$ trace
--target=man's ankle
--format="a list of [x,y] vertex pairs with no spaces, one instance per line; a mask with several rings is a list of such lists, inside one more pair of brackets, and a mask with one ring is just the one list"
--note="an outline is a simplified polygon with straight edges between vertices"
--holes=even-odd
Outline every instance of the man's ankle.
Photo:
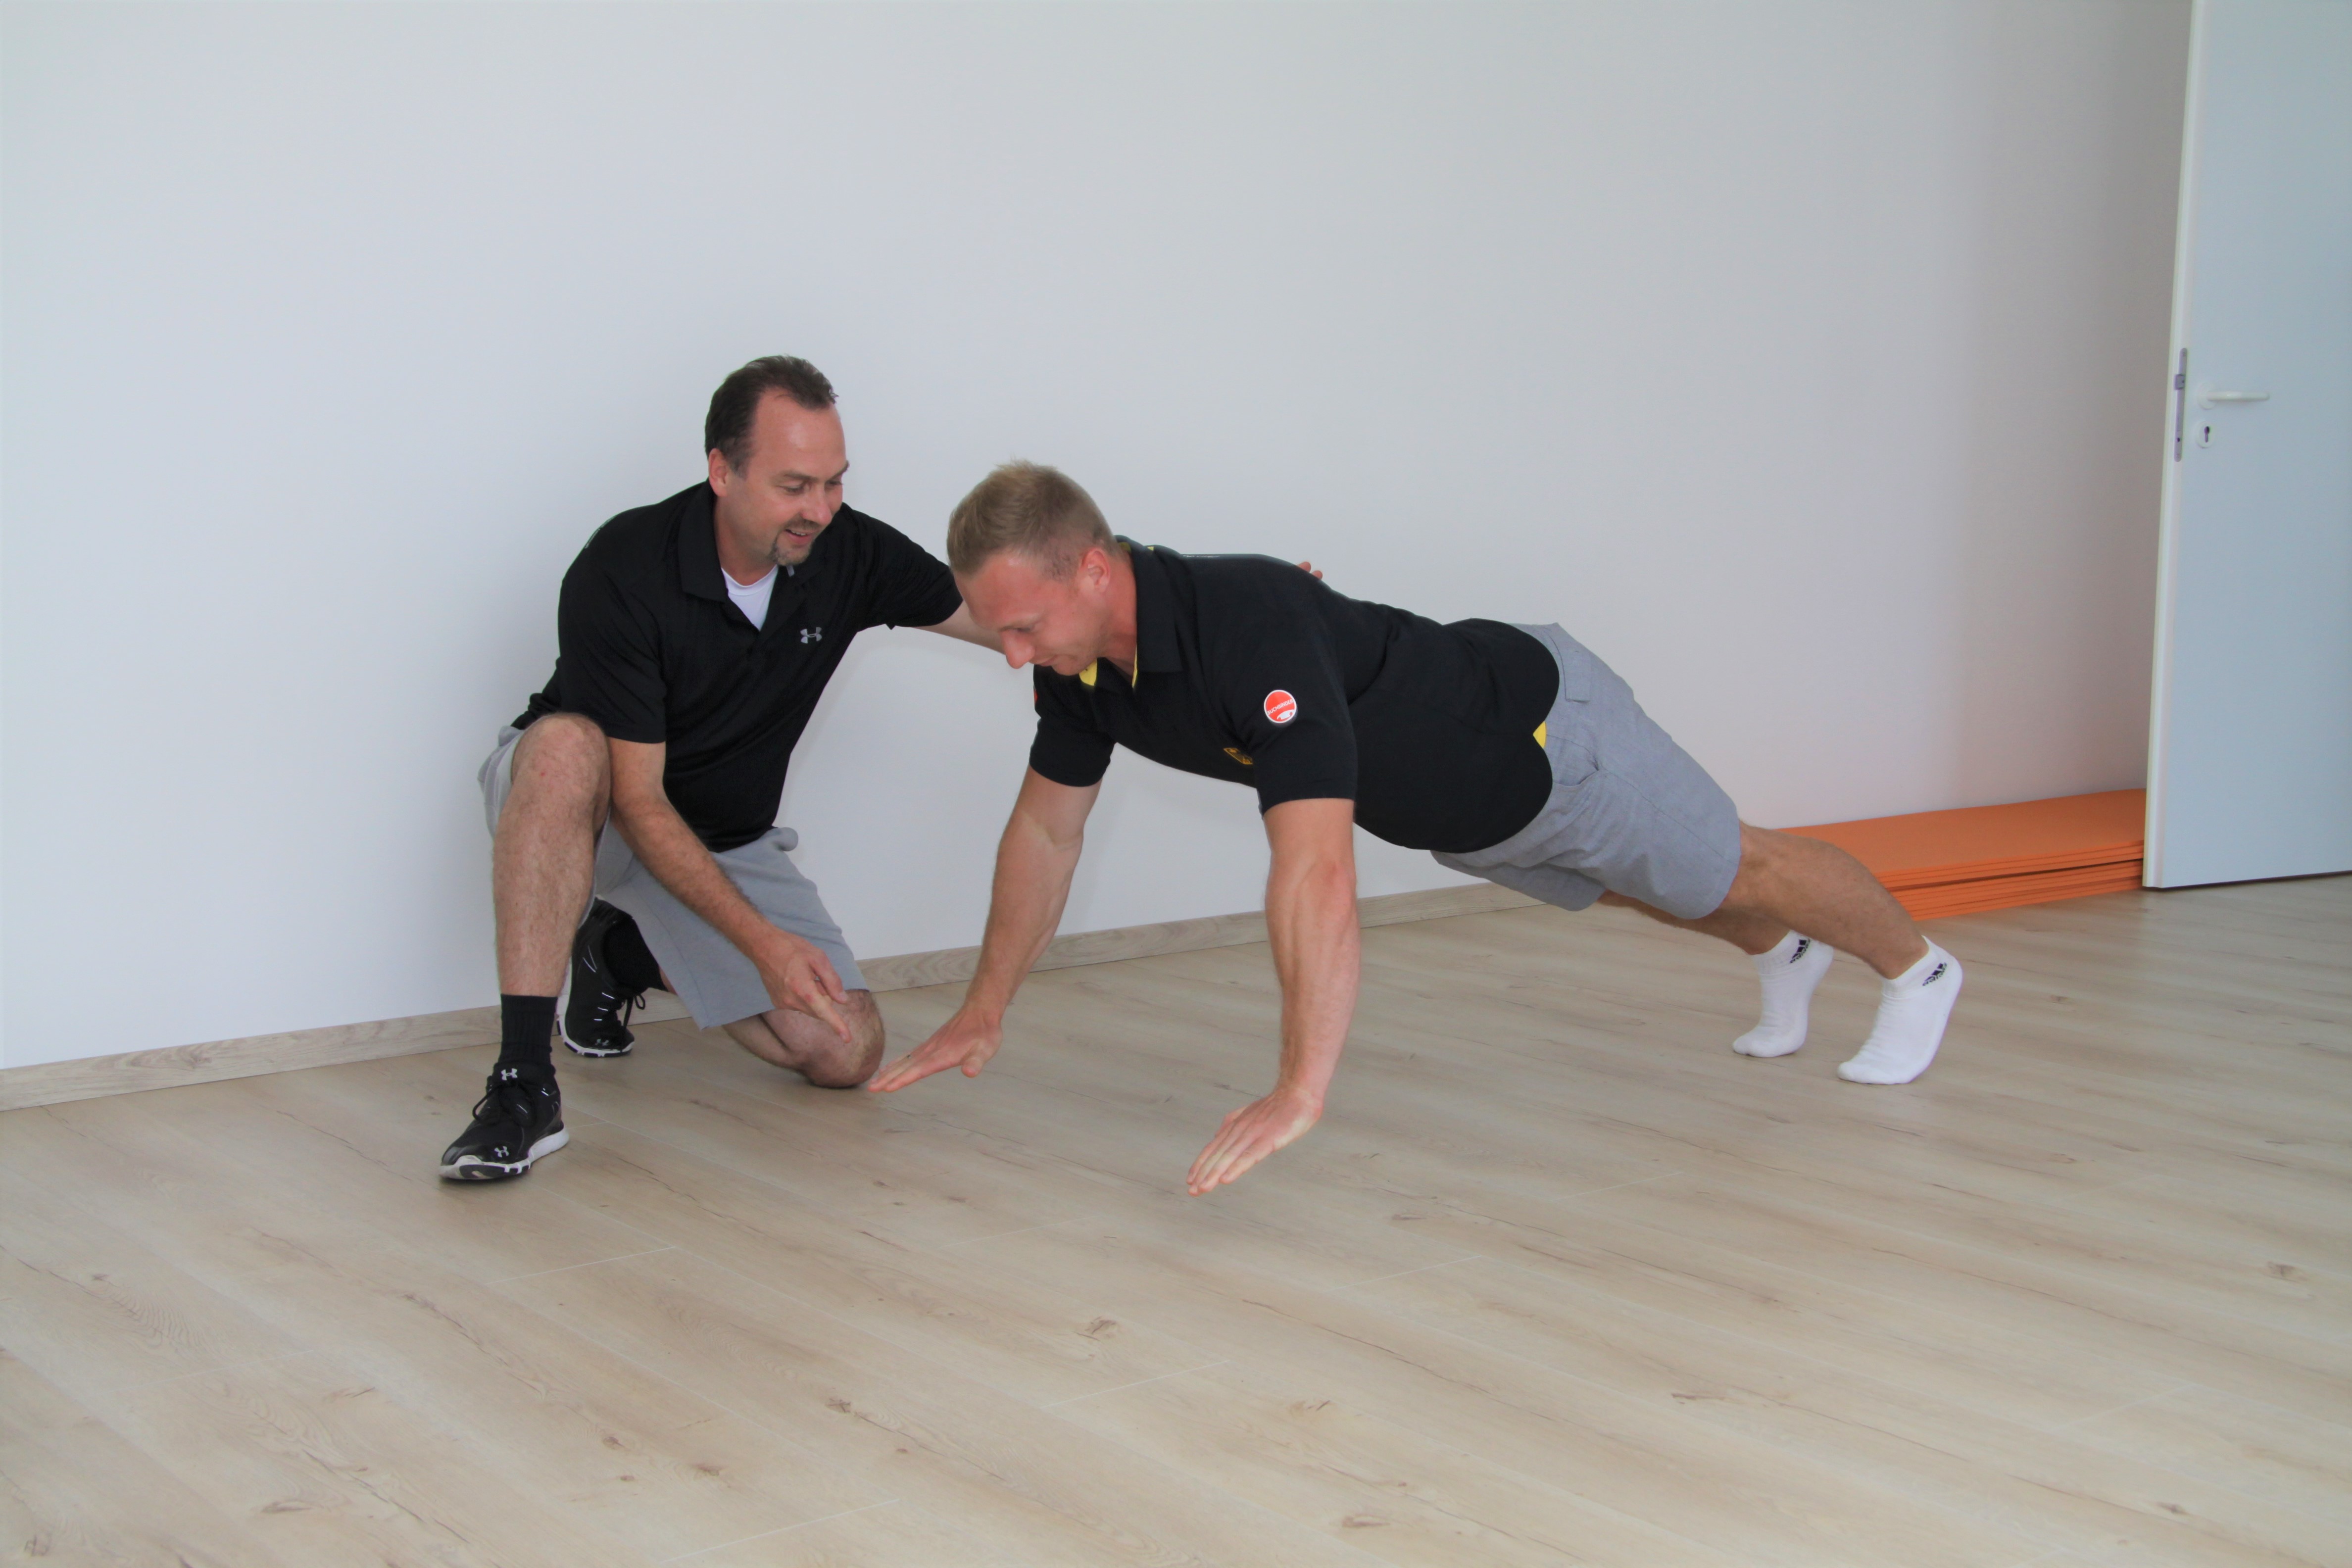
[[555,995],[500,994],[501,1034],[500,1051],[497,1065],[499,1068],[515,1068],[533,1076],[553,1076],[552,1044],[558,999]]

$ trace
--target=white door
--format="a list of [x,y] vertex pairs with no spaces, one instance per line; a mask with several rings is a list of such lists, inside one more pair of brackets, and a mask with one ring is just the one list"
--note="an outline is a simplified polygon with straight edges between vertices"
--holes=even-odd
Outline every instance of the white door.
[[2149,773],[2147,885],[2166,887],[2352,870],[2352,0],[2195,0],[2177,263]]

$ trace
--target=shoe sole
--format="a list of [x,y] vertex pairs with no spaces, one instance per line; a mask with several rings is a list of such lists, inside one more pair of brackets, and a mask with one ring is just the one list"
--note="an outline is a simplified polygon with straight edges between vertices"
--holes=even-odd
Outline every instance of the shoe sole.
[[562,1043],[572,1054],[584,1058],[616,1058],[632,1054],[634,1043],[614,1048],[585,1047],[572,1040],[568,1034],[558,1030]]
[[520,1163],[507,1163],[486,1161],[470,1156],[440,1166],[439,1173],[444,1179],[467,1182],[498,1181],[520,1176],[539,1159],[568,1144],[568,1130],[559,1129],[535,1142]]

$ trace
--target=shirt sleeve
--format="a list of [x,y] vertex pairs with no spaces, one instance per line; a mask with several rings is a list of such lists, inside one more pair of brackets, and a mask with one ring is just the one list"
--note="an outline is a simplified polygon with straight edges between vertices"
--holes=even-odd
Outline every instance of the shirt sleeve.
[[649,610],[621,592],[608,573],[583,557],[567,572],[561,591],[558,614],[560,696],[564,709],[594,720],[611,739],[650,744],[667,742],[666,688],[659,659],[659,642]]
[[1032,672],[1037,716],[1036,731],[1030,755],[1030,767],[1047,780],[1074,788],[1087,788],[1099,783],[1106,773],[1115,744],[1111,736],[1098,728],[1087,710],[1079,683],[1073,679],[1058,677],[1040,666]]
[[947,620],[960,606],[962,600],[948,566],[891,526],[860,513],[862,531],[866,536],[866,581],[860,627],[880,625],[929,627]]
[[1358,785],[1357,746],[1336,654],[1321,618],[1311,612],[1253,616],[1254,626],[1227,642],[1214,675],[1214,688],[1228,709],[1224,716],[1249,757],[1262,812],[1292,800],[1318,798],[1356,799]]

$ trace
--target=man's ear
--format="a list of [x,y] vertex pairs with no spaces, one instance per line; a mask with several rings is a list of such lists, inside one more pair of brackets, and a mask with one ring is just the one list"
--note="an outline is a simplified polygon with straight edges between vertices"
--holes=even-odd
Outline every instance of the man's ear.
[[731,469],[723,452],[714,447],[707,454],[709,481],[715,492],[722,496],[726,494],[733,477]]

